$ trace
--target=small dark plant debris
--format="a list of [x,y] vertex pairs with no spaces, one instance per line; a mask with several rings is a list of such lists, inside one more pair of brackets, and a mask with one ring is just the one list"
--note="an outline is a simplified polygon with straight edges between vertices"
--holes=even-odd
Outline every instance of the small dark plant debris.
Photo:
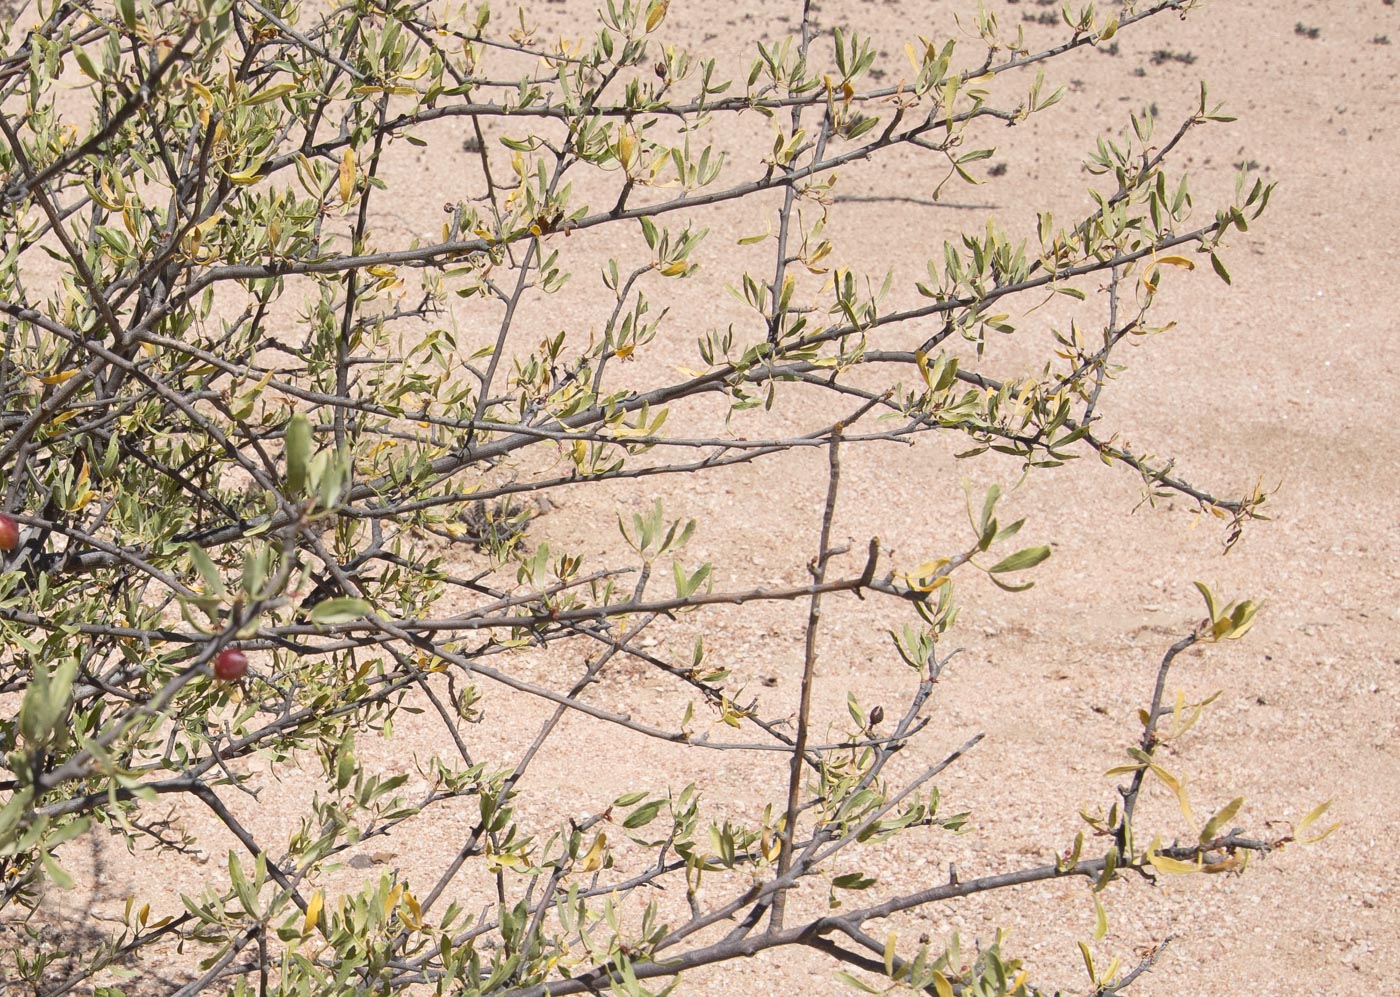
[[1151,63],[1155,66],[1159,66],[1169,62],[1174,62],[1184,65],[1193,65],[1197,60],[1196,54],[1189,52],[1182,53],[1166,49],[1158,49],[1151,55]]

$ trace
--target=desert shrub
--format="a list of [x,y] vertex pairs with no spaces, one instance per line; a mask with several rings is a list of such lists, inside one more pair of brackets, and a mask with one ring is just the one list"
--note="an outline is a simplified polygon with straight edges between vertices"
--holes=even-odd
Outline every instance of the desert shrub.
[[[1206,596],[1207,618],[1166,650],[1123,763],[1055,860],[1004,874],[935,882],[864,875],[862,854],[887,842],[928,851],[971,825],[939,800],[939,775],[978,741],[940,748],[912,770],[890,764],[920,750],[958,611],[955,581],[978,573],[1009,592],[1026,587],[1051,547],[1021,542],[1001,488],[969,490],[963,538],[911,553],[882,547],[877,506],[853,550],[832,530],[849,454],[926,438],[969,463],[1029,477],[1089,456],[1140,478],[1146,499],[1175,495],[1220,522],[1228,548],[1265,495],[1218,496],[1181,478],[1172,460],[1136,453],[1098,415],[1133,339],[1168,327],[1153,309],[1164,282],[1228,277],[1225,241],[1264,211],[1271,188],[1242,172],[1234,199],[1201,212],[1174,160],[1198,129],[1229,120],[1201,87],[1196,112],[1164,129],[1147,109],[1085,145],[1091,209],[1067,222],[1030,207],[944,233],[888,232],[928,259],[919,276],[844,255],[838,234],[860,224],[867,173],[886,161],[913,162],[931,200],[1008,172],[990,161],[998,135],[1072,98],[1046,78],[1058,58],[1126,32],[1168,30],[1190,1],[1067,9],[1040,46],[983,10],[887,59],[855,30],[813,13],[730,76],[716,55],[679,45],[664,1],[609,0],[596,12],[237,0],[62,1],[21,10],[5,30],[0,69],[0,314],[4,314],[0,635],[0,906],[13,934],[0,973],[42,992],[159,990],[151,964],[182,992],[649,993],[692,970],[791,945],[820,950],[855,988],[1031,994],[1035,971],[998,939],[910,938],[877,926],[898,913],[1061,876],[1090,881],[1095,898],[1122,878],[1230,871],[1304,832],[1237,828],[1238,798],[1194,818],[1181,779],[1157,753],[1205,709],[1175,697],[1169,667],[1186,646],[1243,636],[1256,607]],[[736,496],[741,512],[697,527],[743,548],[742,509],[813,522],[806,548],[784,554],[805,577],[775,585],[694,553],[697,523],[634,493],[653,477],[677,506],[742,467],[777,468]],[[137,897],[56,941],[44,918],[74,880],[78,845],[101,837],[172,870],[196,868],[204,887]],[[852,695],[835,715],[817,658],[850,638],[823,629],[823,608],[863,598],[888,650],[866,667],[907,676],[908,700],[887,710]],[[747,688],[723,663],[735,619],[794,599],[806,607],[798,691]],[[717,764],[751,765],[762,802],[737,810],[702,789]],[[610,769],[653,750],[689,777],[610,791]],[[783,485],[784,459],[821,452],[826,496],[807,508]],[[430,872],[360,871],[369,846],[411,840]],[[1149,780],[1180,798],[1180,820],[1143,825],[1135,803]],[[1084,949],[1094,989],[1119,990],[1152,964],[1098,966]],[[547,753],[580,755],[567,785],[527,778]],[[616,675],[665,684],[659,705],[625,705]],[[258,796],[295,770],[313,780],[269,815]],[[1021,326],[1043,322],[1014,367],[998,363]],[[414,182],[419,161],[454,177],[450,190]],[[438,749],[403,758],[405,728]],[[227,856],[199,868],[205,844]]]

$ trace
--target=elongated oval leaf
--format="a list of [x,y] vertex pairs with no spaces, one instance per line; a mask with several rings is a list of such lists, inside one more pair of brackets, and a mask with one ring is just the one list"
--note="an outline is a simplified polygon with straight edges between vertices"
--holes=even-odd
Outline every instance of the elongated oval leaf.
[[1015,572],[1033,567],[1043,562],[1051,556],[1051,549],[1047,544],[1035,547],[1024,549],[1003,559],[990,569],[992,574]]
[[366,615],[371,609],[371,605],[363,599],[344,597],[325,599],[316,605],[310,613],[311,622],[323,625],[329,625],[350,622]]
[[305,486],[307,469],[310,456],[312,435],[310,423],[304,413],[299,412],[294,414],[288,424],[285,432],[288,490],[291,495],[300,495]]

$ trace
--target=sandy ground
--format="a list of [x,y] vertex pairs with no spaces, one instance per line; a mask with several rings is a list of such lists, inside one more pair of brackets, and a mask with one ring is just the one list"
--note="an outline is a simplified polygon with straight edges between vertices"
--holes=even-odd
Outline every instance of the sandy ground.
[[[1177,455],[1185,478],[1228,495],[1265,485],[1272,522],[1255,524],[1226,557],[1217,523],[1199,524],[1181,501],[1139,508],[1140,486],[1128,473],[1086,461],[1031,478],[1005,501],[1030,521],[1023,536],[1056,549],[1031,592],[1011,597],[969,580],[951,643],[962,650],[937,688],[929,731],[898,770],[907,773],[984,731],[985,741],[940,780],[946,808],[972,811],[972,834],[911,835],[873,853],[866,867],[889,893],[944,881],[952,862],[963,879],[1039,863],[1074,838],[1078,808],[1106,806],[1114,792],[1103,771],[1122,761],[1163,650],[1202,616],[1192,579],[1266,605],[1244,641],[1190,653],[1175,675],[1188,698],[1222,695],[1169,761],[1189,778],[1198,813],[1245,795],[1239,825],[1265,835],[1329,798],[1342,827],[1321,845],[1289,847],[1235,876],[1168,879],[1155,889],[1128,883],[1105,894],[1111,932],[1094,953],[1130,963],[1170,933],[1176,939],[1134,994],[1375,994],[1400,990],[1396,870],[1389,833],[1400,814],[1396,669],[1400,662],[1400,549],[1397,319],[1386,286],[1396,278],[1400,215],[1389,167],[1399,158],[1400,62],[1400,13],[1391,3],[1219,0],[1189,16],[1124,33],[1112,51],[1083,51],[1049,68],[1072,92],[1031,126],[1006,132],[996,158],[1006,175],[933,204],[929,179],[897,157],[852,170],[832,215],[840,262],[894,271],[900,301],[947,236],[997,221],[1028,232],[1038,208],[1068,219],[1088,208],[1080,162],[1097,133],[1125,128],[1128,110],[1157,103],[1166,129],[1193,107],[1199,79],[1241,119],[1194,134],[1183,150],[1202,207],[1233,182],[1234,164],[1252,160],[1278,187],[1270,210],[1229,255],[1232,289],[1203,274],[1170,283],[1158,312],[1178,325],[1129,349],[1130,368],[1105,396],[1103,418],[1143,452]],[[701,521],[691,557],[716,562],[720,588],[803,580],[826,484],[824,455],[795,452],[693,483],[671,478],[565,496],[530,539],[573,544],[605,562],[616,512],[642,510],[660,496],[670,512]],[[781,767],[634,740],[612,728],[573,721],[522,785],[526,815],[589,811],[624,790],[699,783],[721,814],[747,815],[782,783]],[[1019,470],[1008,461],[955,462],[959,443],[928,439],[911,449],[892,444],[847,449],[835,536],[860,550],[873,534],[906,566],[963,542],[962,478],[1013,485]],[[1007,949],[1026,958],[1043,984],[1088,991],[1076,941],[1091,935],[1094,911],[1085,882],[1061,882],[941,906],[890,924],[904,936],[987,938],[997,924],[1014,929]],[[662,638],[674,648],[702,629],[716,659],[770,704],[796,700],[805,607],[767,604],[691,617]],[[898,607],[838,599],[829,601],[818,714],[840,717],[847,689],[892,711],[910,694],[910,674],[891,655],[881,629],[905,619]],[[109,853],[68,903],[76,911],[136,894],[165,912],[224,864],[222,829],[193,816],[207,863],[169,859],[156,866]],[[720,319],[733,239],[753,229],[752,208],[713,212],[704,275],[674,290],[672,322],[652,358],[660,370],[693,356],[694,336]],[[904,40],[954,31],[950,3],[826,2],[817,24],[855,26],[879,40],[887,72],[901,72]],[[677,993],[842,993],[831,964],[807,953],[784,953],[688,978]],[[675,0],[667,37],[722,51],[729,67],[747,59],[754,41],[795,29],[801,5],[759,17]],[[469,812],[429,815],[409,840],[381,842],[341,873],[346,886],[393,868],[409,880],[433,878],[468,826]],[[440,225],[442,192],[460,181],[452,157],[406,149],[387,175],[403,188],[395,216],[408,233]],[[488,719],[469,733],[482,756],[515,758],[542,708],[487,691]],[[599,693],[619,709],[675,721],[667,684],[635,668],[611,674]],[[429,730],[404,717],[391,743],[361,745],[365,763],[411,772],[413,759],[438,749]],[[278,837],[278,801],[297,801],[316,780],[304,772],[265,780],[259,826]],[[597,322],[595,269],[577,264],[579,291],[538,322]],[[814,424],[802,394],[783,397],[765,431],[774,435]],[[1014,374],[1032,351],[1011,340],[990,347],[987,372]],[[1160,792],[1143,805],[1168,836],[1184,828]],[[562,31],[591,7],[574,2],[538,12]],[[1026,0],[997,6],[1007,21],[1049,10]],[[1023,338],[1042,346],[1053,315],[1027,320]],[[550,661],[522,661],[523,675],[544,676]],[[915,342],[929,330],[892,331],[892,341]]]

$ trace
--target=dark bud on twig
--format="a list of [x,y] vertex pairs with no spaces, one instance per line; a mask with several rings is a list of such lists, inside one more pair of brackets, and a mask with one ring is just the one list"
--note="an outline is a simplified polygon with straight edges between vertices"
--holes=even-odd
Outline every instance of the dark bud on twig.
[[869,714],[869,719],[868,726],[872,729],[878,726],[884,720],[884,711],[882,706],[876,705],[871,710]]

